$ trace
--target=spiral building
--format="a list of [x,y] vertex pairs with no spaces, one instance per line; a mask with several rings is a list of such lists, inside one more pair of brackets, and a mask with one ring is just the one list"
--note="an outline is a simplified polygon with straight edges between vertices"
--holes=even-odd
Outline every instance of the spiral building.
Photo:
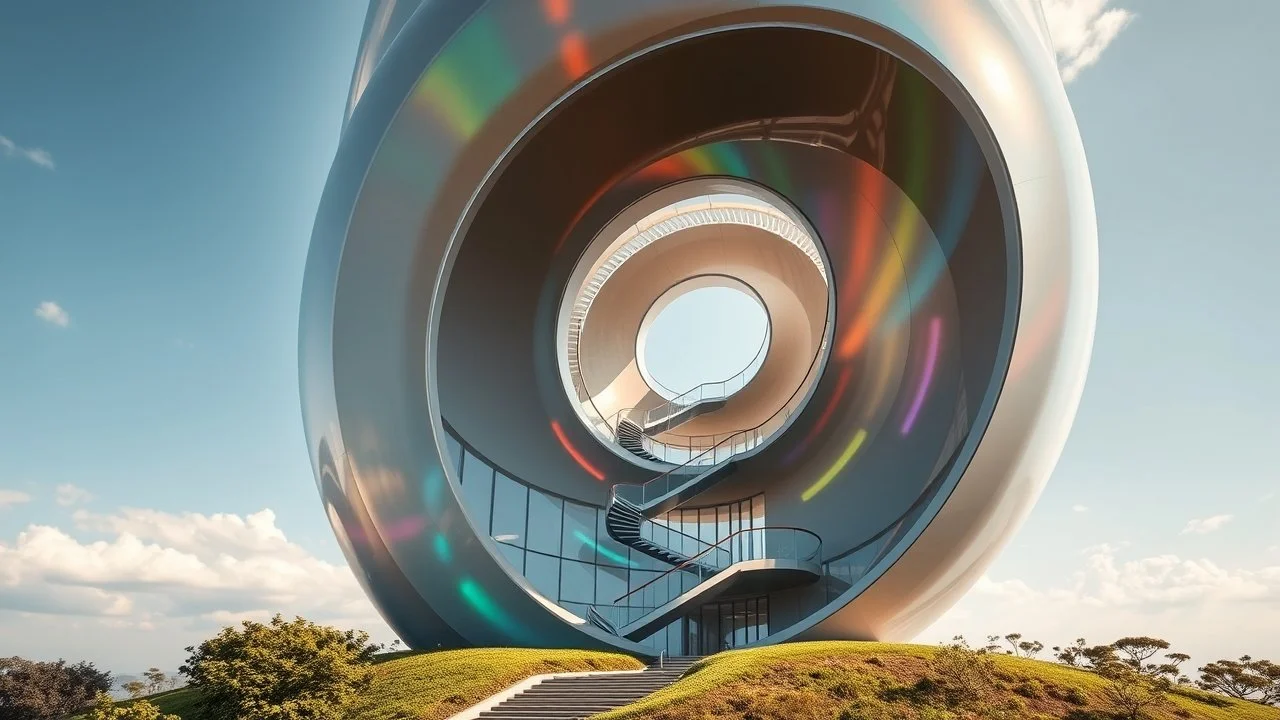
[[[1092,343],[1097,293],[1096,223],[1085,156],[1036,0],[373,0],[360,46],[341,140],[319,208],[304,281],[300,330],[301,394],[307,441],[325,510],[352,568],[389,625],[413,648],[504,646],[610,648],[645,654],[704,654],[730,647],[811,639],[909,639],[968,590],[1029,512],[1061,452],[1080,396]],[[761,347],[738,373],[693,387],[666,387],[646,366],[644,347],[655,318],[687,293],[706,287],[732,288],[754,301],[768,319]]]

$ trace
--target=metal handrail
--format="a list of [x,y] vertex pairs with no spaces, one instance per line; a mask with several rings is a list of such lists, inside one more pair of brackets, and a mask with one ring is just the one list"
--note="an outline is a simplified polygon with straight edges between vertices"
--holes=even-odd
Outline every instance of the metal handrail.
[[[639,499],[631,502],[644,503],[649,494],[646,489],[661,481],[668,488],[654,497],[667,494],[670,490],[670,477],[689,468],[708,464],[717,465],[722,461],[717,459],[716,451],[731,440],[745,437],[748,441],[743,443],[744,449],[750,449],[763,440],[759,430],[780,417],[785,421],[795,409],[793,405],[800,394],[806,387],[828,344],[825,338],[815,355],[805,376],[782,407],[768,418],[753,427],[734,431],[679,465],[642,484],[615,484],[610,493],[614,496],[622,496],[619,492],[620,487],[641,487]],[[727,456],[725,460],[736,455],[736,450]],[[704,462],[710,456],[711,463]],[[651,438],[643,437],[653,442]]]
[[[666,408],[680,408],[680,410],[668,411],[667,416],[669,417],[695,404],[707,400],[725,398],[738,390],[728,391],[729,384],[762,367],[772,336],[772,329],[766,325],[765,333],[761,343],[754,356],[743,368],[724,379],[702,383],[674,397],[655,407],[643,411],[642,428],[650,422],[657,412]],[[722,387],[721,394],[713,396],[703,394],[704,388],[709,388],[717,385]],[[618,414],[636,411],[637,407],[620,410]],[[670,392],[672,391],[655,378],[649,378]],[[745,380],[742,387],[746,385]]]
[[[809,536],[815,541],[814,551],[800,558],[800,552],[795,553],[797,562],[814,562],[821,565],[822,539],[816,533],[803,528],[788,526],[769,526],[760,528],[747,528],[731,533],[707,549],[697,554],[614,600],[615,605],[660,580],[686,568],[693,566],[701,567],[705,565],[696,561],[709,553],[716,550],[730,554],[730,563],[723,568],[716,569],[711,575],[715,575],[733,565],[732,550],[720,547],[741,535],[752,533],[787,532],[793,534],[798,533]],[[766,555],[761,557],[752,559],[771,559]]]

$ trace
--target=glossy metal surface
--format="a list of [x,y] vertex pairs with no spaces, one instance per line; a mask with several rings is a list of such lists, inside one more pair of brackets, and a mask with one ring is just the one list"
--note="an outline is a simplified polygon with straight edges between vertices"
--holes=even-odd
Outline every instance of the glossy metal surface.
[[[461,241],[491,180],[500,176],[520,137],[573,91],[619,60],[673,38],[746,23],[811,25],[854,37],[887,51],[928,78],[965,118],[996,177],[998,204],[1019,252],[1010,262],[1007,333],[997,352],[1007,369],[974,404],[977,430],[964,437],[955,462],[917,520],[854,586],[765,642],[822,638],[906,639],[925,627],[971,586],[1029,512],[1061,453],[1080,397],[1092,343],[1097,297],[1096,223],[1083,147],[1043,32],[1024,0],[653,0],[642,2],[427,1],[408,18],[389,0],[374,3],[353,84],[353,105],[320,207],[307,266],[300,327],[301,392],[308,445],[321,491],[348,558],[386,619],[415,647],[479,645],[570,646],[644,651],[555,606],[505,563],[462,506],[455,469],[445,458],[438,363],[445,360],[439,323]],[[555,439],[546,427],[528,426],[528,437],[514,438],[510,447],[531,454]],[[608,465],[609,482],[642,479]],[[572,492],[604,495],[586,480]],[[543,373],[559,386],[553,361]],[[554,193],[555,183],[529,192]]]

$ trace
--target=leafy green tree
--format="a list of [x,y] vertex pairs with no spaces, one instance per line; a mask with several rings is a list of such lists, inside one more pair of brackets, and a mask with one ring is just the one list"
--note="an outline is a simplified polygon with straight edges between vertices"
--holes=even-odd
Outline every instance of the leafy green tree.
[[1112,662],[1101,667],[1098,672],[1107,682],[1104,688],[1104,694],[1119,720],[1141,720],[1148,717],[1148,711],[1167,706],[1169,702],[1166,694],[1171,685],[1167,679],[1142,673],[1125,662]]
[[1039,641],[1024,641],[1018,642],[1018,651],[1022,657],[1034,659],[1044,649],[1044,645]]
[[147,694],[147,683],[137,680],[133,680],[123,684],[122,687],[128,694],[130,698],[137,699]]
[[1146,674],[1155,674],[1158,666],[1146,664],[1148,660],[1160,652],[1169,649],[1170,643],[1162,639],[1145,636],[1132,636],[1122,638],[1112,643],[1111,647],[1116,650],[1120,657],[1121,661],[1136,671]]
[[87,715],[88,720],[181,720],[178,715],[168,714],[162,714],[156,706],[145,700],[138,700],[123,706],[117,705],[107,693],[99,693],[92,708]]
[[321,626],[299,617],[287,622],[278,614],[267,624],[245,621],[240,628],[226,627],[215,637],[187,650],[190,656],[179,672],[189,678],[189,686],[198,689],[202,700],[201,717],[211,720],[336,720],[342,716],[342,708],[370,685],[372,674],[370,662],[382,646],[370,644],[367,633]]
[[36,662],[17,657],[0,658],[0,718],[7,720],[50,720],[67,716],[83,710],[91,705],[97,693],[109,691],[113,684],[110,673],[98,670],[90,663],[67,664],[63,659],[55,662]]
[[1032,658],[1044,649],[1044,645],[1038,641],[1033,641],[1023,640],[1023,635],[1020,633],[1012,633],[1004,636],[1004,640],[1010,645],[1011,650],[1006,652],[1008,654],[1026,658]]
[[1201,678],[1195,683],[1202,689],[1218,692],[1237,699],[1248,700],[1264,704],[1280,704],[1280,665],[1267,660],[1256,660],[1246,654],[1237,661],[1227,660],[1220,660],[1199,668]]
[[152,667],[143,673],[144,678],[146,678],[149,693],[153,694],[162,690],[165,686],[168,679],[165,673],[156,667]]
[[1088,647],[1085,638],[1077,638],[1073,644],[1065,646],[1054,646],[1052,649],[1055,659],[1065,664],[1072,666],[1080,666],[1083,662],[1083,652]]

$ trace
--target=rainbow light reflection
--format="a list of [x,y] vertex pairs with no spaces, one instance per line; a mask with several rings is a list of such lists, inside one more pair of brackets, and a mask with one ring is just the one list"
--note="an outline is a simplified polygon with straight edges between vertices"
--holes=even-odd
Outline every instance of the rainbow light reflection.
[[933,317],[930,322],[929,329],[929,344],[926,355],[924,369],[911,405],[902,425],[900,431],[902,435],[908,435],[915,423],[933,379],[939,349],[941,330],[941,318]]
[[598,544],[596,540],[580,530],[574,530],[573,536],[585,545],[592,548],[601,556],[623,567],[638,567],[638,565],[633,561],[608,548]]
[[574,461],[585,471],[600,482],[605,480],[605,474],[589,462],[572,444],[568,438],[561,425],[558,420],[552,420],[550,424],[553,432],[561,445]]
[[862,446],[867,436],[867,429],[859,429],[852,440],[834,464],[812,485],[801,494],[802,501],[807,502],[820,492],[841,472]]

